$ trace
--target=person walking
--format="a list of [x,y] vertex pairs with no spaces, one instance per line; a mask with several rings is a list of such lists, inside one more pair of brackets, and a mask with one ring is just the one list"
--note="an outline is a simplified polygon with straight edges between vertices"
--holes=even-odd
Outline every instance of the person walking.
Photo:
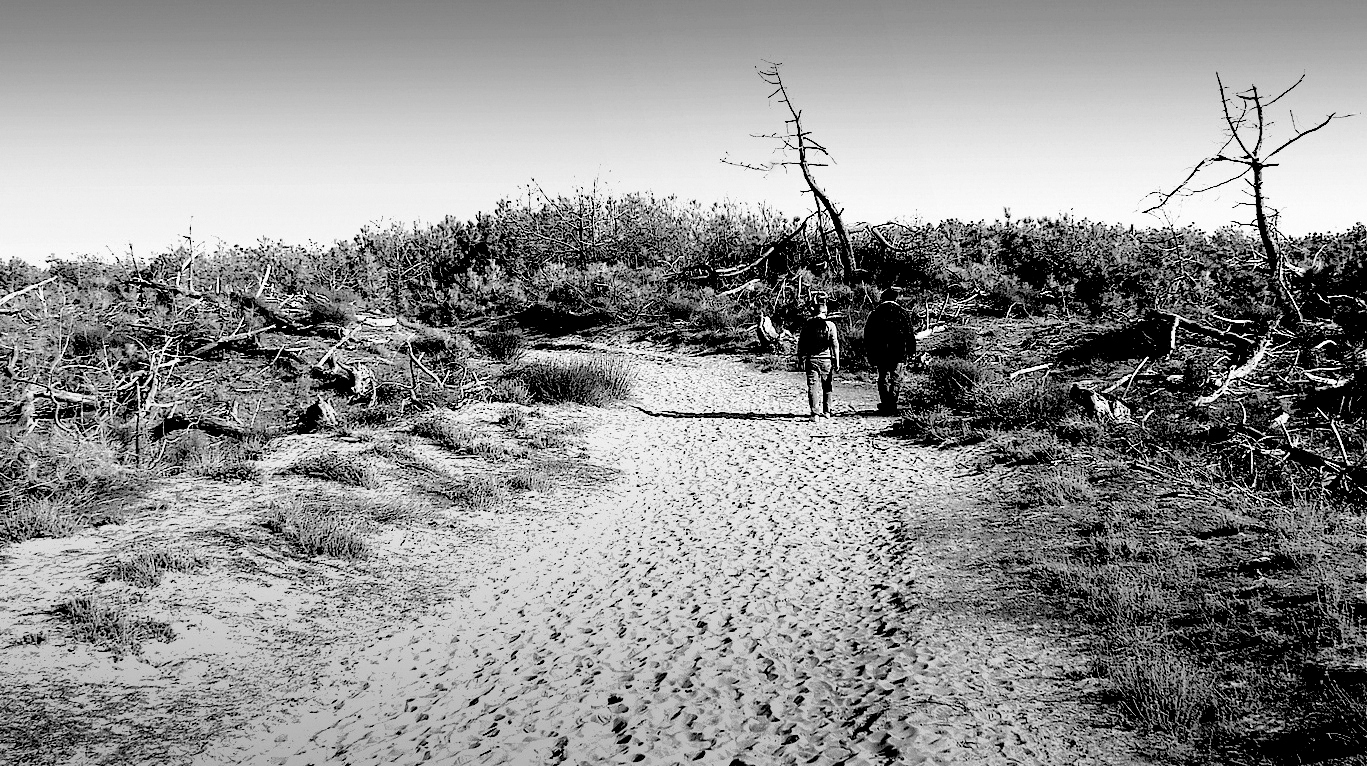
[[831,399],[834,374],[840,367],[840,350],[838,333],[834,323],[827,319],[827,305],[822,298],[814,302],[812,315],[805,321],[798,339],[798,354],[802,367],[806,374],[810,420],[815,421],[820,417],[830,418],[831,414]]
[[870,314],[865,325],[864,342],[868,360],[878,370],[879,413],[895,415],[899,412],[899,401],[904,361],[914,353],[916,344],[914,322],[909,312],[897,302],[901,292],[896,288],[890,287],[882,292],[879,303]]

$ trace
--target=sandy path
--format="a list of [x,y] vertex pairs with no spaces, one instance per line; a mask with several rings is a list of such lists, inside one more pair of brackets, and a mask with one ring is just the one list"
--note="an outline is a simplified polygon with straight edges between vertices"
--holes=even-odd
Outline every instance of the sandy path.
[[[973,565],[984,555],[973,534],[988,487],[955,463],[955,456],[875,437],[887,421],[846,414],[814,425],[794,416],[805,407],[796,374],[764,374],[730,361],[640,359],[639,409],[609,410],[593,439],[593,459],[623,470],[624,478],[598,493],[582,524],[505,561],[457,610],[386,639],[367,649],[359,664],[338,658],[348,683],[323,688],[315,707],[278,716],[201,755],[200,763],[664,763],[751,764],[822,763],[1124,763],[1132,760],[1129,735],[1091,723],[1095,713],[1078,700],[1088,688],[1084,658],[1046,630],[991,615],[988,576]],[[845,410],[871,407],[873,395],[845,392]]]

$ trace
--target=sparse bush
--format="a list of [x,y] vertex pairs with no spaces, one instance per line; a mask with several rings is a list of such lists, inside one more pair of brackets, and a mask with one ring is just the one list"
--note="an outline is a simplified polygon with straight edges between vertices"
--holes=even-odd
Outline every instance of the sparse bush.
[[120,654],[127,652],[136,654],[141,652],[141,642],[145,640],[172,641],[176,636],[170,624],[160,621],[130,617],[124,605],[106,601],[93,594],[86,596],[77,596],[57,605],[53,612],[71,625],[74,637],[81,640],[104,646]]
[[1067,387],[1048,378],[1037,380],[1007,380],[999,385],[988,385],[980,387],[974,409],[980,415],[980,422],[985,421],[999,428],[1046,427],[1056,423],[1068,413],[1071,407]]
[[479,340],[479,345],[491,359],[501,362],[513,362],[519,359],[524,354],[526,346],[526,337],[520,330],[514,329],[492,330],[482,335]]
[[603,406],[629,396],[635,379],[634,368],[619,360],[599,357],[587,360],[557,361],[525,365],[510,372],[508,377],[522,382],[527,388],[533,400],[550,403],[574,403],[592,406]]
[[284,537],[293,543],[303,552],[310,555],[325,555],[346,559],[360,558],[366,554],[366,545],[354,518],[321,504],[311,507],[295,502],[286,502],[270,505],[262,522],[268,530]]
[[372,465],[359,456],[331,451],[326,451],[299,458],[286,469],[288,473],[307,476],[362,487],[371,487],[377,482],[377,476]]
[[169,571],[186,572],[195,570],[206,565],[207,559],[201,551],[182,546],[161,546],[129,555],[122,556],[104,565],[96,575],[96,581],[122,580],[138,587],[150,588],[159,584],[164,573]]

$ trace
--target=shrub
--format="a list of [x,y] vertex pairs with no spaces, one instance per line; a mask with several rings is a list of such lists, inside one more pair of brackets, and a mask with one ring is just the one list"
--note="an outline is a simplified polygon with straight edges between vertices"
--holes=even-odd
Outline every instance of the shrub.
[[974,328],[965,326],[955,326],[946,331],[946,336],[937,343],[932,344],[929,352],[932,356],[964,359],[968,359],[976,353],[980,344],[978,332]]
[[288,473],[313,477],[361,487],[372,487],[377,479],[373,466],[358,455],[343,454],[335,451],[327,451],[299,458],[286,469]]
[[965,359],[952,357],[940,359],[933,359],[927,366],[926,394],[932,401],[954,409],[968,408],[973,402],[979,386],[987,376],[987,371],[976,363]]
[[501,362],[511,362],[521,358],[525,351],[526,345],[526,337],[520,330],[514,329],[506,330],[492,330],[482,335],[479,340],[479,345],[491,359]]
[[600,358],[586,360],[556,361],[526,365],[509,372],[509,378],[523,382],[534,401],[553,403],[574,403],[592,406],[602,406],[630,395],[635,376],[634,369],[620,360]]
[[527,439],[527,443],[532,447],[538,449],[548,449],[568,446],[576,443],[571,433],[561,429],[544,429],[531,434]]
[[338,558],[353,559],[365,556],[366,546],[354,519],[321,506],[306,507],[296,502],[287,502],[269,506],[262,523],[269,530],[284,537],[296,545],[302,552],[312,555],[326,555]]
[[72,625],[74,638],[105,646],[118,653],[140,653],[142,640],[157,640],[169,643],[176,635],[168,623],[146,619],[137,619],[130,616],[122,604],[107,602],[94,595],[74,597],[56,606],[54,613]]
[[103,566],[96,576],[96,581],[122,580],[139,587],[153,587],[159,584],[163,573],[170,571],[187,572],[202,567],[207,563],[207,559],[202,552],[191,548],[162,546],[119,558]]
[[305,323],[310,324],[333,324],[345,326],[355,321],[355,311],[351,306],[338,300],[328,299],[310,301],[306,308],[306,316]]
[[983,421],[999,428],[1041,427],[1052,425],[1064,417],[1072,407],[1066,386],[1048,378],[1037,380],[1008,380],[999,385],[981,386],[973,409],[980,414]]

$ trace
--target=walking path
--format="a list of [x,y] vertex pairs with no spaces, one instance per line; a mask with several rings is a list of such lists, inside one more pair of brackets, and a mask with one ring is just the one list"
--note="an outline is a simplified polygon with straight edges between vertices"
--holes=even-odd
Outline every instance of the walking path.
[[313,712],[287,711],[204,753],[198,763],[494,764],[627,763],[777,764],[808,763],[1115,764],[1133,761],[1130,735],[1095,723],[1097,713],[1081,700],[1089,688],[1084,657],[1048,629],[994,615],[989,555],[975,537],[992,486],[956,463],[956,453],[916,448],[876,435],[889,421],[852,412],[873,407],[873,391],[837,391],[847,411],[814,425],[799,416],[806,402],[797,374],[760,373],[738,362],[639,356],[638,408],[609,409],[593,437],[593,459],[623,471],[621,480],[597,490],[582,524],[509,559],[454,612],[388,638],[355,657],[337,658],[339,681],[322,689]]

